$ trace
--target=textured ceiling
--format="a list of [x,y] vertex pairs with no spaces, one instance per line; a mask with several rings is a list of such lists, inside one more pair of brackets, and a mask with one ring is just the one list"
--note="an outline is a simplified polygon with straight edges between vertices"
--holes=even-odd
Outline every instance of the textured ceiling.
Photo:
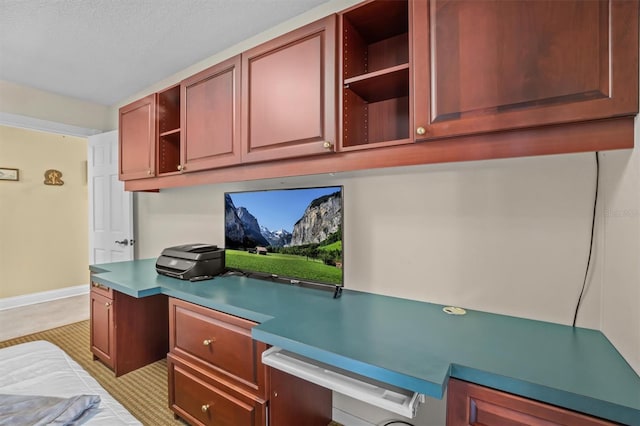
[[328,0],[0,0],[0,79],[105,105],[112,105],[193,64]]

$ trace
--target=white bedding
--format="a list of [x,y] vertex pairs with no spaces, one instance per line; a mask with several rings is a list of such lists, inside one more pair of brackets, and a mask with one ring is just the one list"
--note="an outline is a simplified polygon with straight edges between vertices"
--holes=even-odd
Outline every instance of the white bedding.
[[8,347],[0,350],[0,393],[5,394],[54,396],[66,398],[83,394],[100,396],[101,401],[98,409],[86,424],[98,426],[133,425],[142,425],[130,413],[102,388],[100,384],[92,377],[76,362],[57,346],[47,341],[35,341]]

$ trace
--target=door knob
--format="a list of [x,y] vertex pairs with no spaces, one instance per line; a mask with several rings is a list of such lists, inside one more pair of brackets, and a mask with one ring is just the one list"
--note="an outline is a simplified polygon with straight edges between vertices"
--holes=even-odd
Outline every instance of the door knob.
[[127,246],[129,245],[129,241],[128,239],[124,239],[121,241],[117,241],[116,239],[115,243],[122,245]]

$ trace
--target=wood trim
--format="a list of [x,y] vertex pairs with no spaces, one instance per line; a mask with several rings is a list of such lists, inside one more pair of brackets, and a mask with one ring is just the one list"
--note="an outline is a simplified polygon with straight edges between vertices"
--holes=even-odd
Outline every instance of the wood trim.
[[125,181],[125,189],[129,191],[141,191],[194,185],[307,175],[413,165],[530,156],[585,152],[634,148],[634,117],[619,118],[543,127],[436,140],[399,146],[363,150],[356,152],[341,152],[319,156],[242,165],[180,175]]

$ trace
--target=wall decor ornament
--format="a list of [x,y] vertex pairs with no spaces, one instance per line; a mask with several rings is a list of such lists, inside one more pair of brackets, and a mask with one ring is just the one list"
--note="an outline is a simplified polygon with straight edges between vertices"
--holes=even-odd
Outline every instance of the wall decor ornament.
[[19,169],[15,168],[8,168],[0,167],[0,180],[13,181],[18,181],[19,179]]
[[62,172],[59,171],[54,169],[50,169],[46,171],[45,170],[44,177],[45,177],[44,184],[47,185],[61,186],[64,185],[64,181],[62,179]]

